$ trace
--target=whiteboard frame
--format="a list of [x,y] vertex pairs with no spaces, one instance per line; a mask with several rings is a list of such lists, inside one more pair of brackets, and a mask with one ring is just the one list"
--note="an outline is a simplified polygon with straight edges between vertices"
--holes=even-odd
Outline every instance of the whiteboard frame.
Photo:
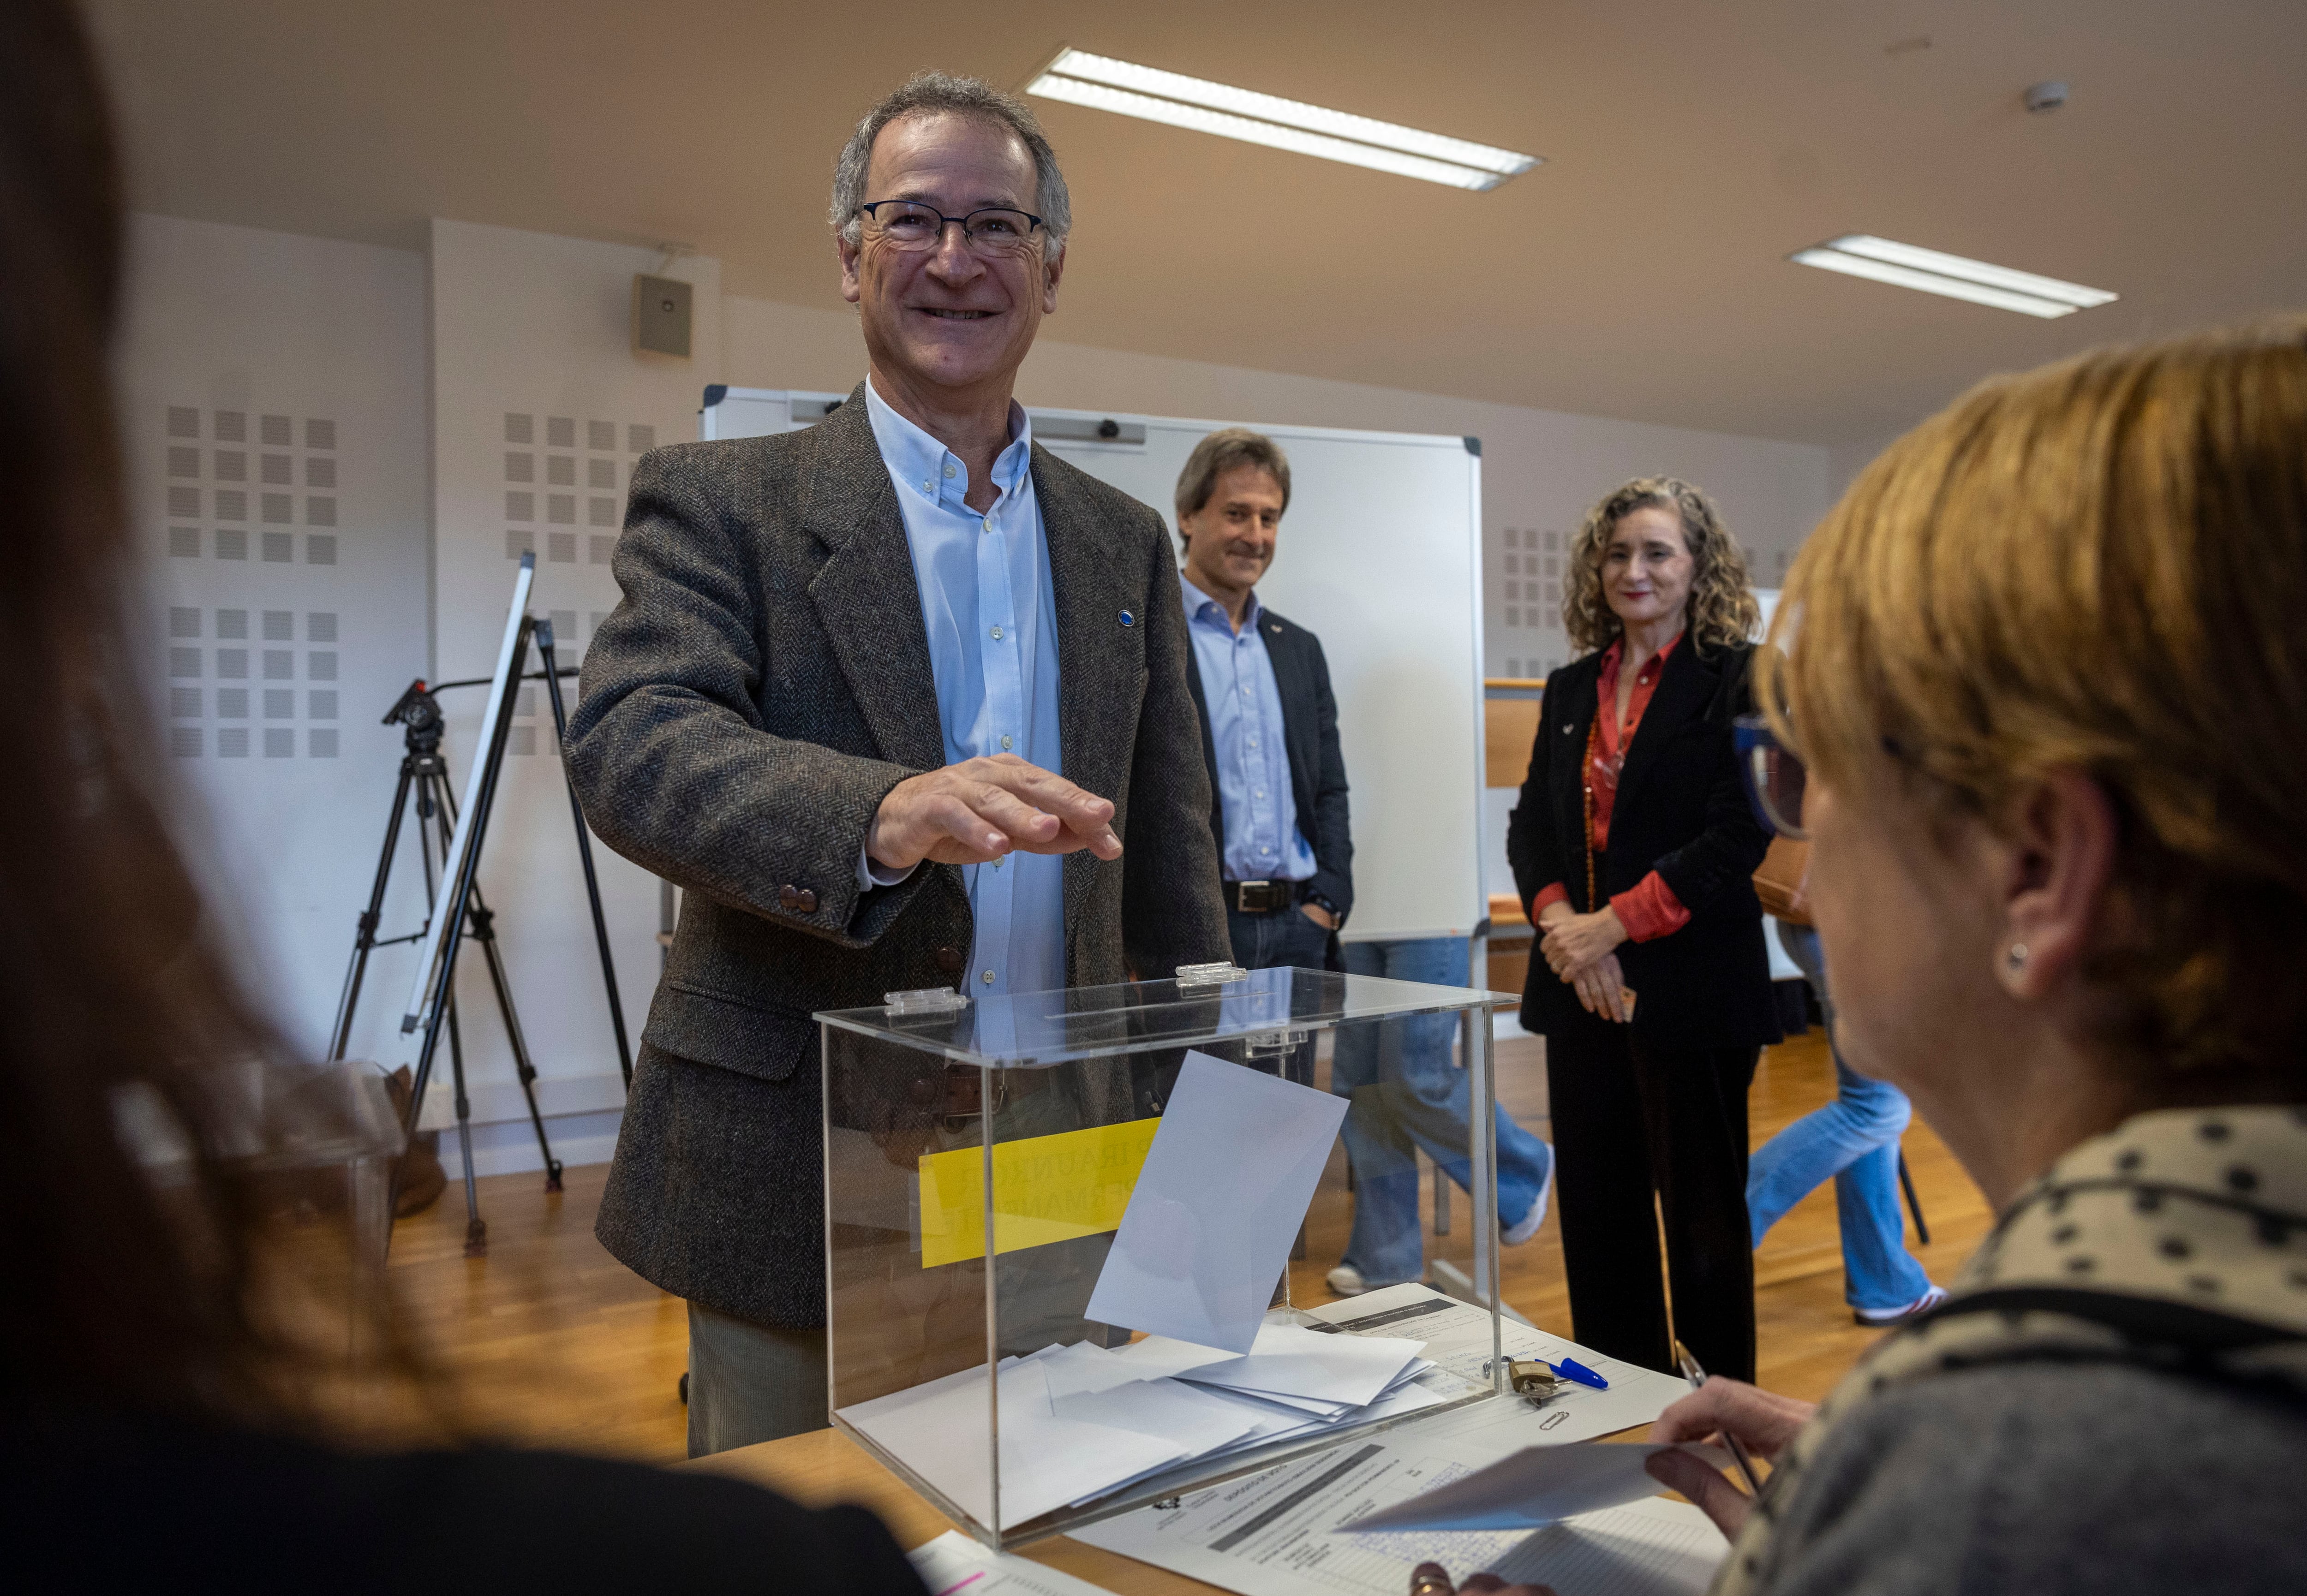
[[[481,741],[468,772],[464,797],[424,935],[413,987],[399,1028],[407,1036],[423,1025],[425,1011],[435,990],[434,977],[449,930],[458,882],[471,848],[480,810],[479,799],[488,772],[492,743],[507,693],[536,576],[536,556],[533,550],[522,553],[482,723]],[[454,970],[443,969],[438,974],[442,983],[453,980]]]

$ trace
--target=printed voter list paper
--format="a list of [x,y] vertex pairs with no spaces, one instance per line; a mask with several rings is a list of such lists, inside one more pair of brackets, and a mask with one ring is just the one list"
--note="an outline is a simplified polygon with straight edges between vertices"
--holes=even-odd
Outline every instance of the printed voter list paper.
[[[1550,1449],[1646,1424],[1689,1390],[1684,1380],[1628,1364],[1511,1319],[1499,1326],[1503,1356],[1584,1362],[1608,1379],[1606,1390],[1572,1384],[1539,1404],[1508,1395],[1449,1407],[1306,1457],[1068,1532],[1076,1539],[1251,1596],[1401,1596],[1416,1562],[1439,1559],[1460,1576],[1488,1569],[1515,1580],[1552,1584],[1562,1596],[1640,1596],[1704,1590],[1725,1544],[1698,1510],[1653,1497],[1564,1521],[1543,1530],[1359,1532],[1342,1526],[1471,1476],[1530,1447]],[[1342,1339],[1409,1339],[1423,1344],[1415,1382],[1376,1406],[1418,1396],[1444,1404],[1488,1387],[1493,1322],[1488,1310],[1409,1283],[1311,1310],[1313,1323]],[[1158,1356],[1151,1361],[1187,1382],[1211,1362]],[[1241,1398],[1249,1393],[1206,1386],[1203,1389]]]
[[1085,1311],[1087,1319],[1241,1354],[1250,1353],[1348,1105],[1343,1098],[1189,1050]]
[[1463,1407],[1362,1439],[1348,1439],[1319,1454],[1068,1532],[1074,1539],[1248,1596],[1401,1596],[1417,1563],[1438,1561],[1459,1581],[1488,1570],[1512,1583],[1545,1583],[1562,1596],[1697,1596],[1706,1590],[1728,1545],[1699,1509],[1653,1495],[1626,1505],[1578,1515],[1534,1530],[1520,1527],[1466,1532],[1426,1527],[1371,1533],[1347,1526],[1443,1489],[1524,1448],[1539,1432],[1539,1415],[1522,1402],[1500,1400]]

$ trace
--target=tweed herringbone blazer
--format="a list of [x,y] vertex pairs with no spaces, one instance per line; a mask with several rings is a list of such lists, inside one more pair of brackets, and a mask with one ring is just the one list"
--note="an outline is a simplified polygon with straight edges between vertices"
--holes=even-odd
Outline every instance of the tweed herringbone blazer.
[[[929,644],[905,528],[860,388],[845,405],[808,431],[659,448],[637,466],[613,569],[624,596],[587,650],[565,757],[590,825],[614,849],[686,889],[680,922],[651,1010],[596,1232],[613,1253],[663,1289],[722,1310],[796,1329],[825,1322],[819,1010],[879,1004],[888,991],[956,984],[972,939],[972,914],[958,867],[924,865],[899,886],[860,893],[855,867],[874,811],[897,781],[945,763]],[[1122,857],[1068,856],[1062,878],[1068,985],[1103,985],[1227,956],[1199,721],[1188,690],[1183,610],[1168,533],[1158,513],[1035,447],[1031,466],[1049,550],[1057,623],[1063,774],[1114,803]],[[1127,1112],[1126,1083],[1110,1110]]]

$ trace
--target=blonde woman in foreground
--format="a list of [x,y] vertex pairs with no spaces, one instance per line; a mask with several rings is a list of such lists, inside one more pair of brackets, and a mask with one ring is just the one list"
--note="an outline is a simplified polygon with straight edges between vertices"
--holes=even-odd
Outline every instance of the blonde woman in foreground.
[[1662,1415],[1655,1438],[1692,1440],[1724,1430],[1776,1466],[1758,1502],[1687,1455],[1652,1464],[1732,1537],[1716,1592],[2298,1592],[2307,1586],[2307,320],[2101,354],[1984,385],[1896,444],[1865,472],[1800,556],[1756,681],[1774,740],[1752,755],[1774,822],[1813,839],[1809,887],[1853,1067],[1900,1086],[1983,1188],[2000,1217],[1944,1305],[1884,1340],[1819,1408],[1719,1378]]

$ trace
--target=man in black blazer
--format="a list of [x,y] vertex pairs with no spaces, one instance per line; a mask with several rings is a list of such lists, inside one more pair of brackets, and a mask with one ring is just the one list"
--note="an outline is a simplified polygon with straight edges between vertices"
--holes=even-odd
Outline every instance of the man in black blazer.
[[[1189,640],[1188,678],[1213,787],[1209,825],[1218,850],[1234,961],[1245,968],[1341,968],[1335,938],[1353,904],[1348,789],[1326,661],[1317,637],[1260,604],[1253,589],[1274,559],[1279,525],[1290,498],[1290,462],[1273,440],[1247,429],[1229,427],[1198,443],[1179,477],[1175,503],[1184,551],[1183,593]],[[1310,1054],[1292,1075],[1310,1074]]]
[[[1034,447],[1011,387],[1061,276],[1068,202],[1053,153],[1024,105],[974,81],[922,74],[865,117],[837,163],[834,209],[845,296],[860,307],[870,377],[811,431],[656,450],[638,467],[613,569],[625,595],[589,648],[566,756],[589,823],[611,847],[687,889],[680,923],[651,1011],[596,1232],[613,1255],[690,1306],[690,1450],[715,1451],[826,1423],[827,1233],[818,1010],[879,1005],[890,991],[957,986],[973,996],[1159,977],[1224,956],[1207,775],[1189,703],[1180,590],[1159,514]],[[1090,1072],[1071,1113],[1093,1124],[1153,1113],[1121,1064]],[[1073,1242],[1016,1255],[1046,1260]]]

